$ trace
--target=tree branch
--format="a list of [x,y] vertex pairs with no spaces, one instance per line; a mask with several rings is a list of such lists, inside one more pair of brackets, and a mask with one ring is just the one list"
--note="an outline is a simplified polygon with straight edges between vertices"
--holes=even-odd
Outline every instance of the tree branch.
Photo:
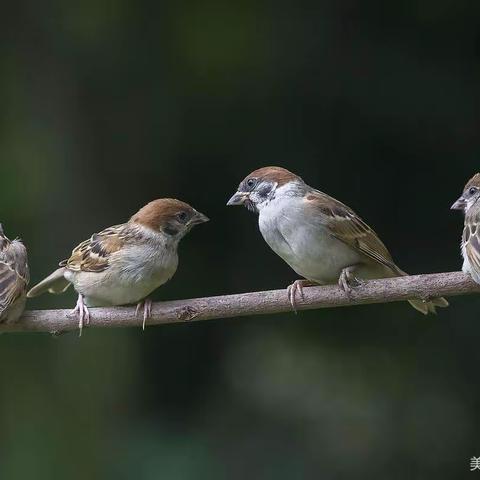
[[[426,299],[439,296],[451,296],[480,293],[480,287],[468,276],[460,272],[420,275],[368,281],[356,288],[348,295],[336,286],[309,287],[304,289],[304,300],[298,299],[298,310],[304,310],[378,303],[387,303],[417,298]],[[292,310],[287,298],[286,289],[278,290],[182,300],[160,302],[153,305],[152,316],[146,325],[154,325],[276,313],[288,312]],[[78,329],[77,320],[70,315],[71,310],[38,310],[25,312],[23,316],[17,323],[10,325],[0,325],[0,332],[60,332]],[[142,319],[135,316],[135,307],[91,308],[91,320],[90,327],[141,327]]]

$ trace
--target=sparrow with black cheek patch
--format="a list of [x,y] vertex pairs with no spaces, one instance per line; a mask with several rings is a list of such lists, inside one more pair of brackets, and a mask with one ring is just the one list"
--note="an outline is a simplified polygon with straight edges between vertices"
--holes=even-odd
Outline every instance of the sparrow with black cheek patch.
[[[260,230],[267,244],[299,274],[308,280],[296,280],[287,290],[288,296],[294,310],[296,293],[303,295],[303,287],[315,284],[330,284],[338,282],[339,286],[348,293],[352,287],[362,279],[386,278],[407,275],[394,262],[386,247],[371,228],[347,206],[335,199],[309,186],[298,176],[283,168],[277,167],[266,167],[254,171],[242,181],[237,191],[226,205],[243,205],[259,214],[259,224]],[[435,307],[446,307],[449,303],[443,298],[435,298],[430,301],[416,300],[409,301],[412,306],[424,314],[435,311]]]
[[151,202],[142,208],[126,223],[114,226],[95,234],[74,249],[69,259],[61,262],[58,269],[28,292],[28,297],[35,297],[48,291],[55,294],[62,293],[72,284],[78,295],[77,305],[73,312],[78,317],[80,333],[84,324],[88,324],[90,320],[89,307],[124,305],[137,303],[137,313],[143,306],[143,328],[151,313],[151,300],[145,298],[157,288],[167,282],[175,274],[178,264],[177,248],[180,241],[194,226],[208,221],[207,217],[182,201],[171,199],[159,199]]
[[462,269],[464,273],[470,274],[475,282],[480,283],[480,201],[480,173],[477,173],[469,180],[465,186],[461,197],[452,205],[451,209],[458,210],[462,210],[465,214],[464,227],[461,244],[461,250],[464,261]]
[[5,236],[2,225],[0,223],[0,323],[13,323],[21,316],[24,310],[26,301],[26,290],[29,280],[29,272],[26,248],[20,240],[16,239],[11,241]]

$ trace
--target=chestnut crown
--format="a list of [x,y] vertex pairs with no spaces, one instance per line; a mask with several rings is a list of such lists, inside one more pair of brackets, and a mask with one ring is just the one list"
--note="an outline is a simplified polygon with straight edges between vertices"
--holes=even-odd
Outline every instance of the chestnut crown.
[[177,199],[166,198],[154,200],[143,207],[131,217],[130,222],[141,225],[155,231],[160,231],[168,235],[173,236],[182,235],[186,233],[194,226],[209,221],[208,217],[196,210],[188,204]]

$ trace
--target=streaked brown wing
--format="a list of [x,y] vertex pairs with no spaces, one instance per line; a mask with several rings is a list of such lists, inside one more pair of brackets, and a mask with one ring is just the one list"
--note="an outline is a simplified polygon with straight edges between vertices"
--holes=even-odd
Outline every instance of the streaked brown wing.
[[479,214],[473,213],[475,214],[467,215],[463,232],[463,240],[465,253],[472,269],[476,272],[480,272],[480,257],[479,218]]
[[11,242],[3,236],[0,240],[0,315],[16,300],[25,292],[29,279],[29,275],[26,249],[20,241]]
[[121,224],[106,229],[100,232],[95,234],[89,239],[78,245],[73,251],[69,259],[61,262],[59,266],[65,266],[70,270],[74,271],[95,272],[102,272],[109,266],[109,257],[122,248],[125,242],[125,236],[123,232],[125,225]]
[[386,247],[373,230],[347,206],[335,199],[319,191],[315,191],[306,196],[306,200],[313,209],[317,210],[317,214],[321,215],[321,222],[325,224],[329,229],[332,235],[341,241],[365,255],[371,259],[389,268],[395,272],[401,272],[394,262],[389,252]]

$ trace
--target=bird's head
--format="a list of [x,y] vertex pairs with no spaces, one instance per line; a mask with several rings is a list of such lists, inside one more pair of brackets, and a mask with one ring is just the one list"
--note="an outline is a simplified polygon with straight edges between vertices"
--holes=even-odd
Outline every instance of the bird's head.
[[464,188],[463,193],[451,207],[452,210],[461,210],[467,212],[477,201],[480,197],[480,173],[476,173],[467,183]]
[[186,203],[175,199],[165,198],[155,200],[142,207],[130,220],[131,223],[139,225],[164,235],[173,240],[179,240],[184,236],[196,225],[209,221],[208,217],[196,210]]
[[271,166],[261,168],[250,173],[240,184],[236,192],[230,199],[227,204],[228,206],[243,205],[251,211],[258,212],[268,204],[279,192],[288,190],[281,187],[300,185],[305,185],[302,179],[296,175],[282,167]]

